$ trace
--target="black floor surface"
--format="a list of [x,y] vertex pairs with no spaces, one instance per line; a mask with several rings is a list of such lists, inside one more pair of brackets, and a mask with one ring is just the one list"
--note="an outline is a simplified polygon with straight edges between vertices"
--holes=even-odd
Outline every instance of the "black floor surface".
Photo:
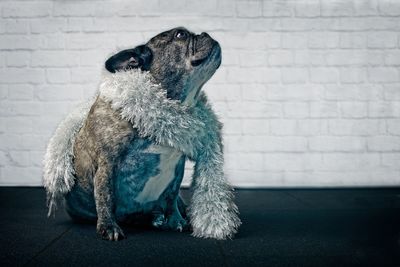
[[[194,238],[187,233],[162,232],[150,229],[123,226],[127,239],[117,242],[102,241],[95,235],[95,225],[73,223],[69,217],[61,209],[54,218],[46,218],[45,195],[43,188],[0,188],[0,266],[65,266],[203,266],[389,266],[400,266],[400,189],[340,189],[308,190],[304,189],[236,190],[236,197],[243,223],[240,231],[233,240],[224,241],[208,240]],[[182,193],[188,198],[188,191]]]

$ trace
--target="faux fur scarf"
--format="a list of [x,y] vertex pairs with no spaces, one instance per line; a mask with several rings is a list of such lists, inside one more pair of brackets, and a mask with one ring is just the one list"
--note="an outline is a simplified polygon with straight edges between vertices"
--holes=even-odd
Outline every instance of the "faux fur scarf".
[[[161,86],[154,83],[150,74],[139,70],[132,70],[126,72],[108,73],[104,75],[99,91],[99,96],[110,102],[112,108],[120,113],[122,118],[131,122],[142,137],[148,138],[159,144],[170,146],[180,150],[195,162],[192,184],[193,195],[189,209],[190,222],[193,228],[193,235],[197,237],[222,239],[231,238],[241,224],[238,214],[238,210],[233,200],[233,190],[225,178],[223,171],[223,153],[221,131],[222,126],[207,101],[206,95],[202,93],[194,107],[186,106],[175,100],[167,99],[165,90]],[[53,212],[59,199],[72,189],[74,184],[73,151],[73,146],[76,134],[83,125],[93,100],[91,100],[71,113],[59,126],[49,143],[45,157],[44,168],[44,184],[47,190],[49,202],[49,215]]]

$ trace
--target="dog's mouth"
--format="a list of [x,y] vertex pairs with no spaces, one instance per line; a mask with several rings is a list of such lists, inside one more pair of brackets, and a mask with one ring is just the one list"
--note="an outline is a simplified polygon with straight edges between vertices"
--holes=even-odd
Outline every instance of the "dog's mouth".
[[191,60],[191,64],[193,67],[197,67],[201,65],[206,62],[206,61],[220,58],[220,48],[218,44],[216,44],[210,49],[208,53],[200,53],[203,55],[196,56]]
[[195,67],[199,66],[200,65],[204,62],[206,61],[209,56],[208,55],[205,57],[201,58],[192,60],[191,63],[192,66]]

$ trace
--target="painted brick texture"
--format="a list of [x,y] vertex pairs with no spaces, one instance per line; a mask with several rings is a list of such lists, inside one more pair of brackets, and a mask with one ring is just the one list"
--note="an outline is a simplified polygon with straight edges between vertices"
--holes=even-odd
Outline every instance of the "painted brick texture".
[[[226,175],[234,185],[275,187],[296,186],[355,186],[400,185],[400,1],[392,0],[265,0],[243,0],[169,1],[155,0],[29,1],[0,1],[0,185],[40,185],[42,160],[46,144],[58,123],[76,104],[92,95],[97,87],[103,63],[108,56],[119,50],[141,44],[157,33],[180,25],[196,32],[207,31],[220,42],[223,52],[223,64],[216,74],[204,88],[224,124]],[[190,182],[188,173],[184,184]]]

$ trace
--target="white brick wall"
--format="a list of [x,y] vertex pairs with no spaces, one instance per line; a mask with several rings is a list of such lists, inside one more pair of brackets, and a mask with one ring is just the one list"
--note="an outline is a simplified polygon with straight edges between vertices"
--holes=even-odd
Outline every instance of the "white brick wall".
[[331,186],[400,185],[400,0],[260,0],[244,1],[240,0],[174,1],[153,0],[29,1],[0,1],[0,185],[41,185],[41,162],[47,141],[58,123],[77,103],[93,94],[99,80],[100,71],[107,56],[120,49],[134,46],[144,42],[158,32],[177,26],[184,26],[196,32],[207,31],[221,43],[223,51],[223,65],[205,88],[216,110],[225,124],[226,174],[236,186]]

